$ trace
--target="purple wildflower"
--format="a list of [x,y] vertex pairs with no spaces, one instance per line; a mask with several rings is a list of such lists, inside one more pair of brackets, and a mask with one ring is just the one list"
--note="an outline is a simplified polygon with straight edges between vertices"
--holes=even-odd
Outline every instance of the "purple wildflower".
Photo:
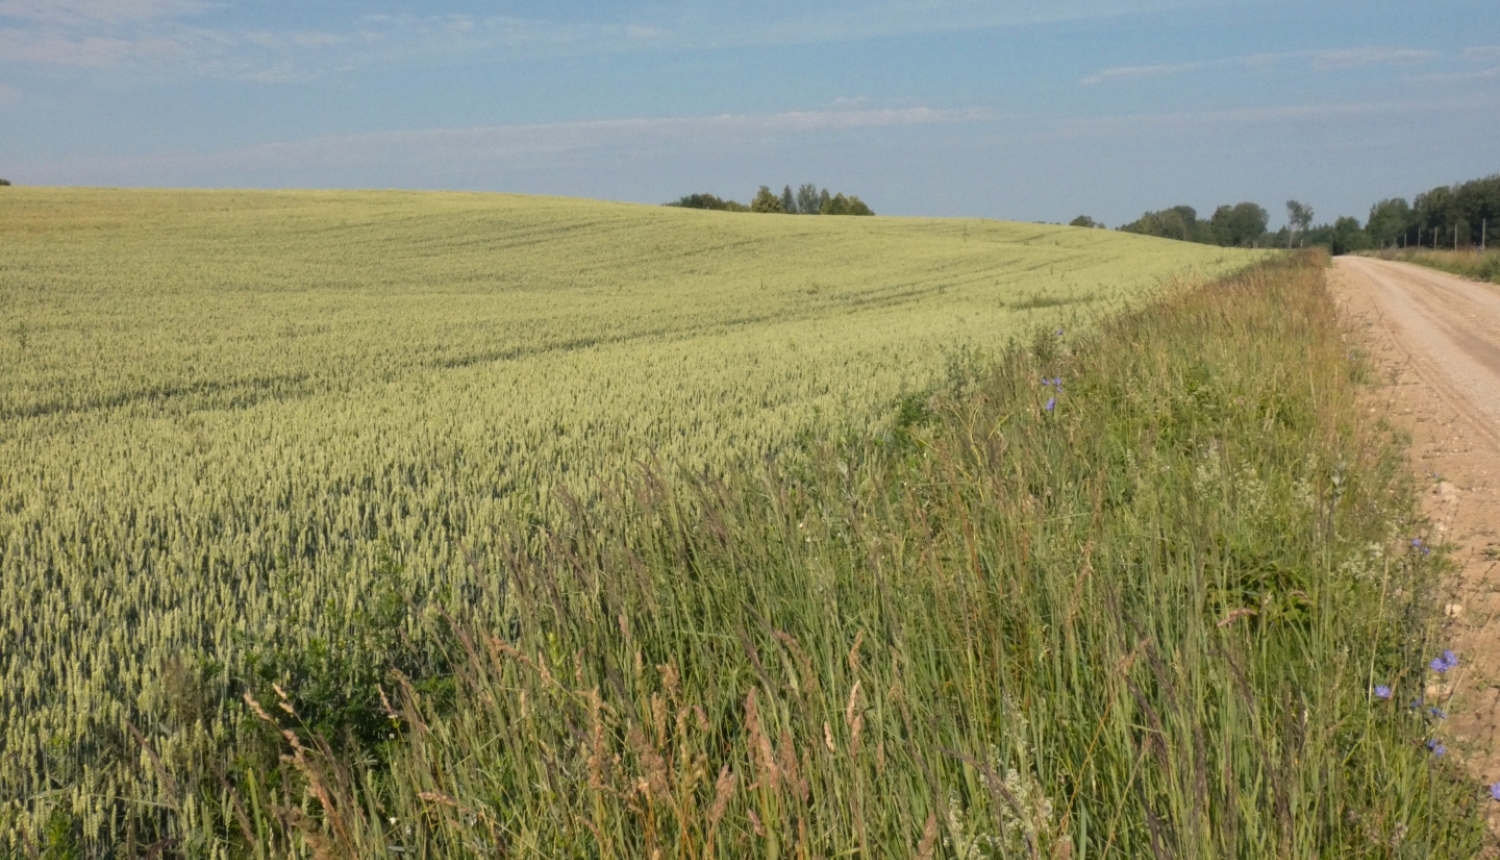
[[1454,652],[1450,650],[1446,650],[1438,657],[1433,659],[1429,664],[1429,668],[1440,674],[1444,673],[1451,669],[1456,668],[1459,664],[1459,660]]
[[1421,538],[1413,538],[1411,545],[1414,548],[1418,550],[1424,555],[1430,554],[1431,550],[1422,540]]
[[1445,755],[1447,751],[1446,747],[1438,740],[1434,738],[1429,740],[1426,745],[1435,757],[1441,757]]
[[1442,720],[1447,719],[1448,715],[1447,712],[1437,707],[1432,707],[1428,710],[1430,714],[1437,719]]
[[1056,404],[1056,399],[1057,398],[1053,397],[1049,399],[1044,408],[1049,412],[1053,410]]
[[1497,782],[1489,787],[1491,796],[1498,802],[1500,802],[1500,782]]
[[1377,699],[1386,700],[1390,699],[1392,695],[1392,688],[1386,685],[1377,685],[1374,689],[1374,695]]

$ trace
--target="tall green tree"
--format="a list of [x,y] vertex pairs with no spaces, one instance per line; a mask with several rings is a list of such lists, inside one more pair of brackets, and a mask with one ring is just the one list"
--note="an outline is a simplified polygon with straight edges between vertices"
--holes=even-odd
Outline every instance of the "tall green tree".
[[1218,244],[1231,247],[1247,246],[1255,242],[1266,232],[1269,216],[1264,208],[1252,202],[1243,202],[1230,206],[1219,206],[1210,220],[1210,225]]
[[1137,221],[1119,227],[1121,231],[1184,241],[1205,241],[1205,229],[1198,220],[1196,211],[1192,206],[1180,205],[1165,210],[1144,213]]
[[1414,201],[1417,225],[1424,233],[1423,243],[1435,246],[1439,246],[1452,235],[1452,227],[1460,218],[1454,191],[1451,187],[1441,186],[1417,195]]
[[780,200],[783,212],[789,214],[796,214],[798,210],[794,195],[789,185],[785,185]]
[[850,203],[848,198],[840,192],[826,201],[822,206],[820,213],[826,215],[845,215],[849,214]]
[[796,192],[796,211],[800,214],[818,214],[821,207],[821,200],[818,187],[811,183],[803,183]]
[[780,197],[770,190],[768,186],[762,185],[750,205],[751,212],[761,213],[784,213]]
[[1358,219],[1348,216],[1344,216],[1337,219],[1333,225],[1330,249],[1335,256],[1369,248],[1370,244],[1369,236],[1361,227]]
[[1286,202],[1289,229],[1288,238],[1288,246],[1290,247],[1299,235],[1305,234],[1312,224],[1314,213],[1312,207],[1293,199]]
[[1365,229],[1373,245],[1378,247],[1399,244],[1415,224],[1415,214],[1409,203],[1403,198],[1389,198],[1381,201],[1372,206]]

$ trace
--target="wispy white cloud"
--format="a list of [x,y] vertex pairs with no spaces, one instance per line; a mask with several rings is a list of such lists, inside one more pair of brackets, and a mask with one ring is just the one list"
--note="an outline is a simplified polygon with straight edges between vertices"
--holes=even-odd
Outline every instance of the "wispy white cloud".
[[1488,62],[1500,60],[1500,45],[1493,46],[1479,46],[1467,48],[1462,52],[1463,59],[1473,62]]
[[6,18],[52,25],[73,27],[91,25],[110,25],[199,14],[214,8],[211,4],[194,0],[0,0],[0,19]]
[[1432,83],[1456,83],[1472,81],[1480,81],[1500,78],[1500,66],[1459,72],[1427,74],[1415,78],[1417,82]]
[[508,16],[477,17],[464,15],[369,15],[352,19],[342,28],[316,30],[252,28],[229,24],[205,14],[215,7],[191,0],[0,0],[0,63],[165,72],[271,81],[309,79],[332,70],[484,53],[522,59],[551,55],[637,50],[670,37],[663,28],[633,23],[562,23]]
[[1148,65],[1113,67],[1102,70],[1081,80],[1081,85],[1092,86],[1116,80],[1128,80],[1184,74],[1200,70],[1211,64],[1204,63],[1185,63],[1179,64]]
[[901,127],[988,122],[1001,118],[983,108],[947,109],[920,107],[844,109],[686,117],[631,118],[543,124],[416,130],[322,137],[299,141],[278,142],[208,153],[169,153],[132,157],[73,159],[28,165],[31,174],[97,181],[108,176],[168,175],[212,182],[212,177],[244,172],[319,170],[329,168],[398,166],[405,168],[435,165],[506,166],[513,163],[574,157],[591,157],[590,153],[606,151],[613,155],[635,151],[659,154],[665,147],[684,146],[702,149],[803,134],[871,131]]
[[714,116],[616,119],[560,123],[409,131],[320,138],[303,142],[272,144],[225,155],[234,158],[292,158],[298,161],[358,158],[378,160],[439,159],[460,155],[472,158],[496,158],[671,142],[724,140],[798,133],[856,131],[893,127],[981,122],[998,118],[990,111],[978,108],[953,110],[923,107],[879,109],[798,111],[763,114],[727,114]]
[[788,3],[771,10],[669,0],[622,20],[602,16],[583,21],[500,15],[394,13],[357,16],[318,32],[282,31],[272,28],[246,29],[212,13],[228,5],[197,0],[0,0],[0,28],[6,28],[0,62],[96,67],[172,66],[189,73],[262,78],[310,77],[326,70],[481,55],[489,59],[525,60],[546,57],[643,51],[826,43],[918,34],[999,28],[1150,13],[1209,5],[1217,0],[1061,0],[1042,4],[1013,0],[840,0],[808,6]]
[[1440,53],[1428,50],[1380,47],[1364,47],[1347,49],[1336,49],[1313,52],[1311,56],[1313,68],[1319,70],[1339,70],[1386,65],[1413,65],[1429,62],[1443,57]]
[[1374,66],[1410,66],[1442,59],[1443,54],[1427,50],[1371,46],[1353,48],[1247,55],[1190,63],[1128,66],[1106,68],[1079,80],[1081,85],[1094,86],[1108,82],[1180,75],[1212,68],[1238,67],[1243,68],[1264,68],[1278,65],[1298,63],[1317,71],[1338,71]]
[[1064,137],[1113,136],[1158,132],[1180,132],[1202,127],[1245,126],[1267,126],[1292,123],[1335,122],[1366,116],[1413,115],[1469,111],[1497,104],[1497,100],[1491,99],[1478,103],[1471,99],[1436,99],[1423,101],[1350,102],[1267,106],[1221,110],[1134,114],[1066,120],[1057,128]]
[[317,67],[311,61],[348,45],[367,43],[358,32],[337,33],[300,30],[283,31],[205,27],[187,18],[211,10],[208,5],[188,0],[59,0],[56,6],[29,0],[0,0],[0,63],[60,67],[270,80],[300,80],[313,75]]
[[903,35],[1019,27],[1150,14],[1212,5],[1212,0],[1052,0],[1046,3],[1011,0],[888,0],[882,3],[830,3],[808,4],[803,12],[761,24],[748,20],[733,30],[699,34],[698,40],[714,44],[794,44],[860,40]]
[[132,62],[156,63],[186,56],[188,48],[183,42],[170,37],[116,38],[101,36],[72,37],[55,33],[39,33],[13,28],[0,30],[0,62],[92,68],[104,68]]

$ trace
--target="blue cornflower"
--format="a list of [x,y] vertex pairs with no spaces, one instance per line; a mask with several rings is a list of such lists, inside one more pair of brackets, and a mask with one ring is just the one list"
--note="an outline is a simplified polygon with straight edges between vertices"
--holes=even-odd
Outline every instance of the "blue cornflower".
[[1441,757],[1445,755],[1447,751],[1446,747],[1438,739],[1431,739],[1425,744],[1435,757]]
[[1422,540],[1421,538],[1413,538],[1411,545],[1414,548],[1418,550],[1424,555],[1430,554],[1431,550]]
[[1442,720],[1446,719],[1448,716],[1447,712],[1437,707],[1431,707],[1428,712],[1437,719]]
[[1386,685],[1377,685],[1374,689],[1374,695],[1377,699],[1386,700],[1390,699],[1392,696],[1392,688]]
[[1500,781],[1490,786],[1490,793],[1493,799],[1500,803]]
[[1444,673],[1451,669],[1456,668],[1459,664],[1459,660],[1454,652],[1450,650],[1446,650],[1438,657],[1433,659],[1429,664],[1429,668],[1440,674]]
[[1052,411],[1056,404],[1056,399],[1057,398],[1053,397],[1049,399],[1044,408],[1048,411]]

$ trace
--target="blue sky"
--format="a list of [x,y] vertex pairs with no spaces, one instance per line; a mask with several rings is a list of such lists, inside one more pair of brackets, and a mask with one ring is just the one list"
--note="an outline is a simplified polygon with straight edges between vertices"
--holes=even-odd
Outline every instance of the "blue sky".
[[1491,0],[1260,2],[1062,0],[1045,4],[980,0],[900,0],[808,2],[433,2],[170,0],[0,0],[0,174],[19,184],[140,186],[412,188],[513,191],[659,203],[698,190],[746,200],[760,184],[816,183],[859,194],[881,213],[1064,221],[1084,212],[1115,226],[1149,209],[1255,200],[1282,222],[1288,197],[1312,203],[1321,222],[1343,213],[1364,216],[1375,200],[1500,171],[1500,5]]

